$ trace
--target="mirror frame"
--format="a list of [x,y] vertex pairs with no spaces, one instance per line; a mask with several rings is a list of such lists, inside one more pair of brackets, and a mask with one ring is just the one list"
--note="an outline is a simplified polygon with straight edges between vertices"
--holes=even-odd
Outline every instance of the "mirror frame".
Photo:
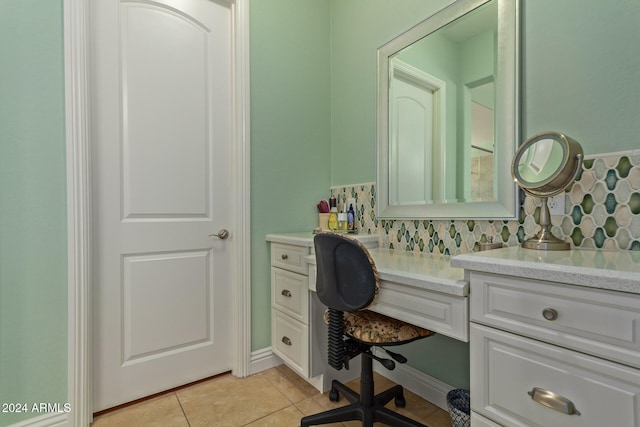
[[517,219],[519,196],[518,188],[511,176],[511,164],[520,139],[520,0],[497,0],[498,18],[497,53],[497,70],[499,77],[496,81],[495,152],[494,188],[496,192],[496,201],[461,202],[449,203],[431,203],[395,206],[389,204],[389,68],[390,58],[404,48],[443,27],[469,12],[489,2],[491,0],[458,0],[377,49],[378,74],[377,89],[377,218],[382,219]]

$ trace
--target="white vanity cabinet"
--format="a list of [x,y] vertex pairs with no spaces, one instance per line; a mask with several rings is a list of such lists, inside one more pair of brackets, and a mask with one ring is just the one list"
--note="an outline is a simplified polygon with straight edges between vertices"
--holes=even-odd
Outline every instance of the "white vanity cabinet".
[[[323,307],[309,288],[310,274],[315,284],[315,266],[312,233],[268,234],[267,239],[271,244],[270,250],[271,256],[271,335],[272,351],[292,369],[321,391],[325,389],[327,382],[321,377],[326,368],[326,328],[322,322]],[[356,237],[368,248],[378,247],[378,237],[371,235],[357,235]]]
[[[470,270],[470,357],[472,426],[622,426],[640,426],[640,267],[631,253],[604,254],[593,251],[572,251],[552,254],[521,248],[507,248],[483,253],[461,255],[452,259],[452,264]],[[614,258],[608,262],[600,262],[602,256]]]
[[272,312],[272,350],[292,368],[305,377],[309,375],[309,316],[308,271],[305,258],[310,252],[309,247],[272,243],[271,248],[271,290]]

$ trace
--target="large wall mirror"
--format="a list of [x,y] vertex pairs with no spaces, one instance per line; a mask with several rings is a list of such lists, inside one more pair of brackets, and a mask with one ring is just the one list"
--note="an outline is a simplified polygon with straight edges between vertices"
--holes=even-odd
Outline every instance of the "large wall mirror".
[[378,49],[378,106],[377,155],[378,217],[402,219],[423,218],[461,218],[514,219],[517,213],[517,189],[511,177],[510,165],[519,141],[519,0],[458,0]]

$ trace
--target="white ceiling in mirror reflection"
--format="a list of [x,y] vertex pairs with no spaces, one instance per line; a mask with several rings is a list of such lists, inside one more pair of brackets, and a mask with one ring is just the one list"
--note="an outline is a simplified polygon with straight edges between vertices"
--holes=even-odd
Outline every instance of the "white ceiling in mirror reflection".
[[474,10],[473,13],[469,13],[446,26],[442,30],[442,34],[453,42],[462,43],[468,39],[476,36],[484,31],[496,29],[498,25],[498,20],[497,1],[493,0]]

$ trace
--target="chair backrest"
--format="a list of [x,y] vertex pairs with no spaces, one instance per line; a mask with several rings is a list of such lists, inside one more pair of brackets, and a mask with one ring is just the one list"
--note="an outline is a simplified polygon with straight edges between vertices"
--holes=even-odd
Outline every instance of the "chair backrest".
[[341,235],[329,233],[322,233],[315,236],[314,241],[316,255],[317,269],[316,287],[318,299],[328,307],[342,311],[355,311],[368,307],[374,300],[378,291],[378,278],[377,271],[365,247],[358,240]]

